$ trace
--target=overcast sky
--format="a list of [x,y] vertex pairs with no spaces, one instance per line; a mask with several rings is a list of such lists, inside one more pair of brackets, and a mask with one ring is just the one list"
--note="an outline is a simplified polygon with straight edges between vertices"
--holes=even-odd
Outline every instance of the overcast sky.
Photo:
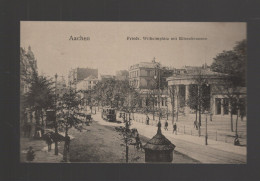
[[[216,55],[224,50],[231,50],[234,46],[236,42],[246,39],[246,23],[192,23],[152,22],[44,22],[46,21],[38,22],[23,21],[21,24],[21,46],[27,49],[29,45],[34,53],[38,64],[39,72],[51,76],[55,74],[67,76],[69,68],[82,67],[98,68],[99,74],[114,74],[118,70],[127,70],[130,66],[139,62],[145,62],[150,61],[155,57],[157,61],[164,65],[179,68],[185,65],[199,66],[206,62],[209,66]],[[148,40],[142,40],[143,37],[182,37],[207,38],[207,40],[170,40],[166,41]],[[76,36],[90,37],[89,41],[75,41],[69,40],[70,36]],[[139,37],[141,40],[127,40],[127,37]]]

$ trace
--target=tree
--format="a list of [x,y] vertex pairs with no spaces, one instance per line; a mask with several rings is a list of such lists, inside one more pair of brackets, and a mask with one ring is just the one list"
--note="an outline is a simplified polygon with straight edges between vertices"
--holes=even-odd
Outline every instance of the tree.
[[174,123],[175,111],[175,98],[176,100],[175,95],[175,90],[176,92],[175,87],[176,86],[170,86],[169,91],[171,104],[172,110],[171,109],[172,115],[172,125]]
[[192,85],[189,85],[189,95],[188,99],[187,104],[192,110],[195,110],[196,116],[196,117],[195,121],[197,125],[197,121],[198,107],[198,86],[194,84],[190,84]]
[[235,86],[245,86],[246,82],[246,71],[247,51],[247,44],[246,40],[242,40],[242,41],[236,43],[236,45],[233,49],[233,50],[228,51],[224,51],[216,56],[211,66],[212,71],[228,74],[232,79],[230,79]]
[[[238,110],[244,106],[243,103],[239,104],[239,92],[241,92],[243,88],[246,84],[246,72],[247,50],[247,44],[246,40],[242,40],[242,41],[236,43],[236,45],[232,50],[228,51],[224,51],[216,56],[211,66],[211,69],[216,72],[224,73],[228,75],[225,81],[223,86],[218,88],[220,92],[221,91],[225,91],[225,97],[227,97],[229,101],[230,105],[229,111],[231,116],[230,118],[231,124],[231,131],[233,131],[233,118],[232,116],[236,111],[237,115],[237,119],[238,117]],[[237,126],[236,127],[236,135],[237,133]],[[237,121],[236,120],[236,125],[237,125]]]
[[197,70],[193,75],[193,80],[195,84],[195,85],[190,84],[190,94],[189,99],[187,102],[187,103],[192,110],[193,108],[196,112],[196,124],[197,122],[197,113],[199,114],[199,118],[198,125],[199,137],[201,134],[201,128],[200,130],[201,124],[201,114],[205,111],[209,110],[210,106],[210,89],[209,85],[207,81],[207,75],[204,75],[203,70]]
[[[28,78],[28,82],[30,82],[30,86],[29,90],[25,95],[24,104],[25,102],[25,107],[29,107],[31,111],[35,111],[36,126],[41,128],[40,124],[40,118],[42,119],[42,123],[41,125],[43,125],[43,121],[44,113],[47,109],[55,107],[54,106],[54,96],[55,98],[53,87],[53,81],[44,76],[39,76],[37,72],[35,71],[34,71],[29,81],[29,79]],[[35,134],[37,130],[38,129],[35,129]]]
[[[68,138],[68,133],[69,129],[73,127],[78,130],[80,131],[83,129],[82,124],[84,121],[85,116],[86,118],[86,114],[83,113],[80,105],[82,101],[82,99],[81,99],[76,91],[74,91],[70,88],[68,92],[69,93],[66,93],[58,99],[57,110],[58,127],[61,129],[65,131],[65,139]],[[67,162],[67,155],[70,142],[65,141],[64,148],[63,160]]]
[[120,133],[118,134],[122,136],[123,144],[120,144],[125,147],[125,159],[127,164],[129,160],[129,144],[130,146],[132,142],[133,143],[135,136],[136,133],[134,129],[130,129],[131,122],[129,118],[131,117],[129,115],[128,121],[125,113],[124,120],[125,124],[124,126],[116,127],[115,130]]

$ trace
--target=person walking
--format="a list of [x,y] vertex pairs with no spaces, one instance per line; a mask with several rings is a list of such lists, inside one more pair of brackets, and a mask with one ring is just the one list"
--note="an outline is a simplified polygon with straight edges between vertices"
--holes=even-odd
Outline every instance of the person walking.
[[166,119],[164,130],[165,128],[165,132],[167,130],[168,132],[168,123]]
[[136,140],[136,147],[138,151],[141,147],[141,151],[142,149],[142,145],[138,132],[135,138]]
[[197,121],[196,119],[194,122],[194,129],[195,127],[197,131],[198,130],[198,126]]
[[173,127],[173,135],[175,133],[177,136],[177,126],[176,122],[174,122]]
[[147,114],[146,119],[146,124],[149,125],[149,116]]
[[50,135],[48,133],[46,139],[46,143],[48,146],[48,151],[51,151],[51,146],[53,142],[53,141]]

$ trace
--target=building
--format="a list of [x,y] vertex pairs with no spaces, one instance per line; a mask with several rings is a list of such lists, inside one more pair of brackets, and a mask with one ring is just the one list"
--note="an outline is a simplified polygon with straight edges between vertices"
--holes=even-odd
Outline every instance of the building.
[[160,65],[160,64],[154,61],[150,62],[141,62],[138,64],[132,65],[129,69],[129,84],[137,89],[152,89],[156,87],[157,82],[155,78],[157,69]]
[[76,69],[72,69],[69,71],[68,80],[69,84],[74,85],[83,80],[91,75],[97,77],[98,77],[98,69],[86,68],[74,68]]
[[119,70],[121,71],[117,71],[116,74],[115,79],[118,80],[128,80],[129,78],[129,72],[126,70]]
[[[229,115],[231,112],[230,107],[230,100],[229,100],[232,95],[238,95],[239,101],[246,103],[246,89],[238,87],[234,89],[229,88],[225,80],[227,79],[228,75],[211,71],[207,66],[204,66],[200,68],[195,68],[193,69],[189,67],[184,73],[176,74],[168,78],[167,77],[168,85],[168,89],[169,93],[168,102],[174,99],[174,103],[169,104],[171,110],[182,112],[187,114],[192,113],[192,111],[187,103],[189,99],[193,87],[198,90],[198,86],[205,86],[202,94],[203,100],[207,103],[208,101],[208,110],[211,114],[216,115]],[[246,113],[246,107],[245,106],[244,109],[239,111]],[[172,106],[172,105],[174,105],[174,110]],[[173,99],[170,97],[173,96]]]
[[[132,65],[129,69],[129,84],[134,87],[138,90],[142,98],[139,105],[141,107],[145,107],[152,104],[152,105],[156,107],[158,107],[160,102],[160,108],[165,109],[167,112],[167,95],[168,93],[166,88],[167,86],[167,80],[166,82],[167,77],[171,76],[174,74],[175,70],[174,68],[168,68],[160,65],[160,63],[155,61],[155,59],[154,59],[150,62],[141,62],[138,64]],[[152,99],[152,103],[151,102]]]
[[92,90],[98,82],[99,81],[98,78],[92,75],[90,75],[90,76],[78,82],[76,87],[77,89],[77,91],[84,90]]

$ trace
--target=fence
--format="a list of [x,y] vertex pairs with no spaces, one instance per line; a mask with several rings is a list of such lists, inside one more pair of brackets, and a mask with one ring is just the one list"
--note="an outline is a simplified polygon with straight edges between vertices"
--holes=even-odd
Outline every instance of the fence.
[[[224,142],[234,144],[235,134],[234,132],[229,134],[225,133],[227,132],[207,130],[208,139],[211,140]],[[199,130],[196,129],[196,128],[189,125],[184,125],[180,122],[178,123],[177,124],[177,132],[180,134],[182,134],[194,136],[199,136]],[[146,121],[146,117],[144,116],[135,116],[134,122],[135,121],[143,124],[147,124]],[[240,133],[238,133],[239,138],[241,143],[246,145],[246,136]],[[200,132],[200,137],[205,137],[206,132],[205,127],[201,127]],[[150,119],[149,121],[149,125],[153,126],[157,126],[158,122],[158,121]],[[168,130],[172,132],[173,128],[171,121],[168,121]],[[166,120],[161,120],[162,126],[163,127]]]

